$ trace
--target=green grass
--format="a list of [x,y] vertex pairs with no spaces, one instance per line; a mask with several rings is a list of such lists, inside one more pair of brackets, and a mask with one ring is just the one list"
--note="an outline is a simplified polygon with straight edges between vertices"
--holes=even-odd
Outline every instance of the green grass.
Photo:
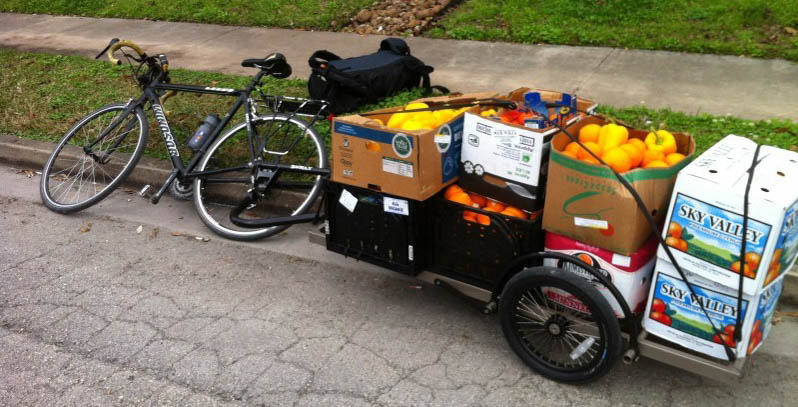
[[[0,80],[0,91],[4,96],[0,101],[0,133],[47,141],[58,141],[78,119],[107,103],[127,100],[140,94],[140,90],[131,80],[126,69],[101,61],[96,61],[74,56],[59,56],[0,49],[0,66],[4,67]],[[798,124],[788,120],[771,120],[753,121],[730,117],[722,117],[707,115],[691,115],[665,110],[655,110],[644,108],[616,108],[601,106],[598,111],[639,128],[663,125],[670,130],[688,132],[695,137],[699,152],[703,151],[726,135],[732,133],[754,139],[761,143],[798,151]],[[171,113],[168,118],[179,146],[184,146],[187,138],[208,114],[216,113],[223,117],[235,99],[223,96],[180,94],[166,102],[166,107]],[[174,69],[172,73],[173,83],[190,83],[221,87],[241,88],[249,81],[249,77]],[[263,88],[265,92],[278,95],[307,96],[306,81],[267,79]],[[151,135],[145,155],[166,159],[165,145],[150,113]],[[363,111],[404,104],[422,96],[421,90],[412,90],[384,100],[380,104],[363,107]],[[316,128],[328,141],[329,124],[322,122]]]
[[468,0],[444,18],[438,27],[427,33],[432,36],[461,39],[578,45],[587,45],[739,55],[759,57],[779,57],[798,62],[798,36],[785,31],[785,27],[798,29],[798,4],[792,0],[514,0]]
[[111,1],[99,0],[4,0],[0,5],[0,11],[26,13],[31,13],[147,19],[240,25],[330,30],[342,27],[359,10],[372,4],[374,0],[187,0],[165,1],[141,0]]

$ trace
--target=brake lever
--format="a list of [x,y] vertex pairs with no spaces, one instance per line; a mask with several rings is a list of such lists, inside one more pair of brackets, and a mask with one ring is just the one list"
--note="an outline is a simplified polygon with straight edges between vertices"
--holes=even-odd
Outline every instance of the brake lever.
[[104,55],[108,50],[108,49],[116,43],[120,41],[118,38],[113,38],[109,43],[95,58],[96,59],[98,59]]

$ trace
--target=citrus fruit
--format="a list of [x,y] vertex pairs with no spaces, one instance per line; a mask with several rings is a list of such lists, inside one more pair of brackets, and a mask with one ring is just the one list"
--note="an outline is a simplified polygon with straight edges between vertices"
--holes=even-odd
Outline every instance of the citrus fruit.
[[402,124],[406,121],[407,121],[410,116],[409,114],[393,114],[388,121],[387,126],[387,127],[394,128],[401,128]]
[[562,154],[566,156],[570,157],[574,159],[578,159],[577,154],[574,153],[569,151],[563,151]]
[[528,219],[525,213],[519,209],[512,206],[507,206],[501,213],[509,216],[516,217],[524,219]]
[[676,164],[685,158],[685,155],[684,155],[680,153],[670,153],[672,154],[668,154],[665,158],[665,162],[669,165],[674,165]]
[[645,165],[644,168],[665,168],[670,166],[665,162],[660,160],[654,160]]
[[[595,155],[600,156],[602,155],[602,147],[598,144],[594,142],[587,142],[583,143],[584,147],[593,152]],[[593,158],[586,150],[580,147],[580,148],[577,154],[578,159],[583,160],[589,157]]]
[[602,158],[615,172],[622,173],[628,171],[631,167],[631,160],[628,155],[624,150],[619,147],[614,147],[607,151],[603,154]]
[[469,196],[474,204],[478,205],[479,209],[487,205],[487,200],[485,197],[475,193],[468,193]]
[[470,211],[464,211],[463,214],[463,219],[470,222],[477,223],[477,213]]
[[590,164],[601,165],[601,163],[596,159],[592,157],[587,157],[583,159],[581,159],[579,160]]
[[650,162],[655,161],[660,161],[664,162],[664,154],[660,151],[650,150],[646,150],[643,154],[642,166],[646,167]]
[[503,211],[506,207],[507,206],[497,201],[488,198],[486,207],[483,209],[486,211],[495,212],[499,212]]
[[671,222],[669,225],[668,230],[668,235],[673,237],[677,239],[681,239],[682,233],[682,227],[679,223],[675,222]]
[[463,192],[453,194],[450,198],[447,198],[451,201],[459,203],[468,206],[472,206],[473,202],[467,193]]
[[579,134],[579,141],[583,143],[590,141],[591,142],[598,142],[599,137],[599,133],[601,129],[601,126],[597,124],[588,124],[580,129]]
[[456,184],[454,184],[447,188],[447,189],[444,194],[445,199],[450,199],[454,194],[464,192],[464,190]]
[[424,124],[419,121],[414,119],[410,119],[402,123],[403,124],[399,127],[403,130],[410,131],[425,129],[429,128]]
[[566,145],[565,149],[562,151],[566,152],[570,152],[574,154],[577,154],[580,149],[579,143],[575,142],[570,142],[570,143]]
[[751,266],[752,269],[756,269],[761,261],[761,257],[758,253],[754,252],[749,252],[745,254],[744,259],[747,264]]
[[628,143],[620,146],[619,148],[626,152],[630,159],[631,163],[631,168],[637,168],[641,163],[643,159],[643,151],[641,150],[633,144]]

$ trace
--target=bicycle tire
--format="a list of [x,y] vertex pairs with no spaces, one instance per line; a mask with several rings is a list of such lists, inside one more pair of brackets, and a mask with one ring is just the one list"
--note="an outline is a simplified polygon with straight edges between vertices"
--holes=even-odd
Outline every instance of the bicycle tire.
[[[57,144],[46,161],[42,171],[40,186],[40,193],[42,201],[46,207],[58,213],[71,213],[85,209],[99,202],[113,192],[130,173],[141,157],[149,135],[148,121],[140,106],[127,114],[134,115],[136,121],[131,121],[126,117],[122,118],[117,125],[99,145],[101,152],[103,146],[110,148],[116,145],[108,156],[109,160],[102,163],[84,151],[69,147],[69,152],[64,151],[70,142],[77,139],[79,134],[85,135],[86,143],[72,143],[85,148],[93,141],[88,133],[92,130],[102,130],[113,122],[119,112],[123,112],[128,104],[116,103],[103,106],[78,121]],[[124,142],[134,130],[130,124],[138,124],[137,138],[134,143]],[[62,202],[71,195],[70,190],[74,189],[76,181],[78,186],[75,196],[76,203]],[[94,192],[81,200],[81,194],[85,184],[87,193]],[[118,112],[109,119],[103,117],[108,113]],[[54,186],[50,184],[53,180],[62,182]],[[70,168],[68,162],[76,162]],[[102,176],[102,182],[98,182],[98,176]],[[89,169],[86,165],[90,166],[91,174],[86,173]],[[79,171],[73,174],[79,164]],[[98,184],[103,186],[98,190]],[[132,152],[125,152],[131,148]]]
[[[582,384],[597,380],[610,370],[621,354],[623,343],[619,323],[609,303],[595,287],[579,276],[557,268],[543,266],[526,269],[513,276],[503,289],[500,299],[499,312],[503,333],[510,346],[526,365],[547,378],[560,382],[572,384]],[[578,299],[579,304],[568,307],[550,299],[565,294]],[[580,345],[587,345],[582,351],[578,350]]]
[[[207,227],[215,233],[228,239],[248,241],[270,237],[286,229],[291,225],[276,226],[254,229],[242,228],[229,223],[229,211],[244,199],[249,189],[253,187],[252,181],[244,188],[243,176],[252,177],[252,170],[243,170],[238,174],[242,179],[241,186],[228,186],[223,190],[211,191],[211,176],[206,179],[200,177],[194,178],[194,202],[198,214]],[[249,165],[249,148],[247,142],[246,121],[236,125],[214,142],[196,167],[198,172],[215,169]],[[297,135],[301,134],[308,139],[302,145],[314,150],[309,156],[315,160],[311,163],[305,162],[287,162],[288,158],[283,159],[278,157],[280,163],[323,168],[327,168],[327,154],[323,141],[313,127],[298,118],[283,114],[270,114],[254,118],[250,121],[255,127],[276,126],[278,130],[287,127]],[[321,192],[323,180],[321,176],[312,176],[310,191],[303,197],[290,195],[288,199],[299,204],[284,206],[273,203],[281,200],[279,189],[274,188],[270,191],[272,200],[262,199],[257,203],[263,207],[252,207],[252,212],[263,211],[253,218],[264,218],[303,214],[309,210]],[[246,152],[247,156],[238,158],[222,157],[233,153],[240,155]],[[271,134],[269,142],[278,140],[277,136]],[[272,155],[264,153],[265,159],[275,159]],[[210,213],[215,212],[220,216],[215,216]],[[287,157],[292,154],[286,154],[281,157]],[[214,160],[220,163],[214,165]],[[268,216],[263,215],[268,211]]]

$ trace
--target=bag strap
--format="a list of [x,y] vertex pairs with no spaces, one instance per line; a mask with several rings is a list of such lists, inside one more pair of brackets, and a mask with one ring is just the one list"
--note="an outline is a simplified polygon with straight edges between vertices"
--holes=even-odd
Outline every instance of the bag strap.
[[382,40],[380,44],[380,51],[388,50],[400,55],[410,55],[410,51],[409,47],[405,41],[399,38],[387,38]]
[[439,85],[431,86],[430,75],[435,69],[431,66],[425,65],[420,59],[410,56],[404,60],[406,68],[420,75],[422,79],[421,87],[423,87],[425,96],[431,94],[433,90],[438,90],[445,94],[450,93],[449,89]]
[[329,51],[325,50],[318,50],[312,54],[308,61],[311,68],[323,69],[321,66],[331,61],[340,60],[341,58],[335,54]]

